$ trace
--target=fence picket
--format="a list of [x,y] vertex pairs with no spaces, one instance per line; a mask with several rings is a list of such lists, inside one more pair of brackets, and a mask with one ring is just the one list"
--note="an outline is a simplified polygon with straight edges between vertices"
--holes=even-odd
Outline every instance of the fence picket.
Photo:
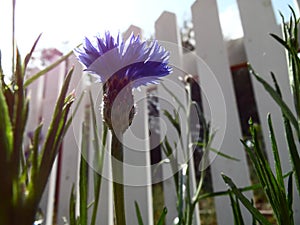
[[[43,123],[42,135],[46,135],[52,117],[55,104],[57,98],[64,78],[65,70],[65,63],[60,64],[60,65],[44,75],[43,97],[42,106],[42,112],[41,116]],[[57,161],[55,160],[50,177],[41,201],[40,205],[42,212],[46,215],[45,220],[45,225],[51,225],[53,221],[53,217],[54,207],[56,182],[57,168]],[[58,59],[60,55],[55,55],[55,53],[50,62],[53,62]]]
[[[193,164],[193,160],[189,160],[191,157],[190,149],[186,147],[189,140],[187,140],[187,114],[183,110],[187,110],[186,91],[182,81],[183,81],[186,74],[183,69],[182,56],[182,50],[181,40],[177,23],[176,14],[164,11],[155,23],[155,37],[170,53],[170,64],[173,68],[173,73],[170,75],[162,79],[164,85],[166,85],[174,94],[184,107],[185,108],[178,111],[178,105],[174,99],[165,88],[158,84],[158,94],[160,109],[169,111],[172,115],[174,110],[179,113],[179,118],[181,126],[182,137],[179,137],[168,119],[163,115],[163,111],[160,112],[161,121],[161,127],[165,129],[165,133],[161,132],[161,139],[166,135],[170,143],[176,142],[178,146],[178,164],[181,164],[189,162],[191,168],[194,168]],[[165,203],[168,207],[167,224],[172,224],[177,215],[176,204],[176,195],[174,183],[170,166],[170,164],[163,165],[163,175],[164,187]],[[195,187],[195,181],[194,170],[192,169],[190,171],[192,179],[191,180],[191,193],[194,193]],[[194,217],[197,224],[200,221],[198,208],[196,207]],[[183,148],[180,144],[179,138],[182,138],[183,142]]]
[[[250,184],[250,179],[246,164],[247,166],[246,156],[239,141],[242,136],[237,108],[229,65],[228,57],[220,25],[216,0],[197,0],[192,7],[192,15],[195,33],[196,45],[196,52],[198,56],[204,60],[211,70],[211,73],[203,67],[203,62],[198,61],[198,74],[203,95],[204,103],[204,112],[211,121],[212,130],[216,130],[216,134],[212,146],[222,152],[239,159],[239,162],[234,162],[228,159],[223,158],[214,154],[210,154],[211,160],[213,187],[214,191],[226,190],[226,186],[221,176],[221,172],[228,174],[232,177],[239,186],[246,186]],[[228,196],[215,198],[217,218],[218,224],[233,224],[233,219],[231,211],[230,202]],[[250,216],[244,208],[243,213],[246,221],[250,221]]]
[[[261,76],[271,84],[272,84],[270,73],[271,70],[275,75],[281,89],[283,98],[290,108],[294,110],[290,86],[285,50],[280,44],[271,38],[270,33],[273,33],[280,36],[282,32],[276,21],[271,1],[254,0],[250,2],[246,0],[237,0],[241,17],[242,24],[244,29],[245,39],[244,43],[247,57],[249,62],[255,70]],[[280,157],[284,174],[290,170],[290,164],[289,155],[286,149],[287,144],[286,144],[283,125],[282,116],[280,109],[261,85],[253,78],[253,87],[259,115],[266,148],[270,165],[274,169],[274,162],[272,154],[268,128],[266,117],[267,117],[267,113],[272,112],[272,117],[275,135],[277,140]],[[298,195],[295,195],[295,211],[300,212],[300,205],[300,201],[297,201]],[[294,215],[297,217],[296,221],[300,221],[300,213]]]

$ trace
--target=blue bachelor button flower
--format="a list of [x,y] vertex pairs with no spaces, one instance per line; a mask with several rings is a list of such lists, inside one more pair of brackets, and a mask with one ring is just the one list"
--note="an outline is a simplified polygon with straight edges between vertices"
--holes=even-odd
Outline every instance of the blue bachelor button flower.
[[75,53],[79,61],[86,67],[85,71],[98,76],[100,82],[104,83],[113,76],[117,76],[121,80],[125,78],[131,83],[132,89],[150,83],[157,83],[160,77],[168,75],[171,71],[171,67],[168,66],[169,54],[163,47],[159,45],[157,41],[153,41],[148,44],[144,41],[140,40],[139,36],[135,37],[133,34],[126,42],[120,39],[119,34],[116,39],[107,31],[103,39],[99,35],[90,39],[86,38],[85,39],[82,47],[75,49]]
[[[139,36],[135,37],[133,34],[125,43],[118,34],[116,39],[107,31],[104,37],[96,36],[90,39],[85,37],[83,45],[74,51],[78,59],[85,67],[86,71],[96,76],[100,82],[104,84],[103,111],[104,120],[112,130],[113,125],[113,121],[118,121],[116,124],[123,133],[131,123],[135,112],[133,100],[132,89],[144,85],[157,83],[161,77],[171,74],[172,68],[168,66],[169,56],[169,52],[159,45],[157,41],[148,42],[140,40]],[[126,116],[124,119],[117,118]],[[113,108],[113,104],[118,107]]]

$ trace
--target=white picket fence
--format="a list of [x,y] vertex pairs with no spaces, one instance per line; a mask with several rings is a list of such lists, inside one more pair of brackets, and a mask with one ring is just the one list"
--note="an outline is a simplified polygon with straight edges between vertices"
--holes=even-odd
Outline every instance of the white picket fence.
[[[201,86],[204,112],[211,123],[212,128],[217,131],[212,147],[241,160],[236,162],[211,154],[210,163],[212,173],[213,191],[219,191],[228,190],[220,175],[222,172],[231,177],[238,186],[242,187],[250,185],[250,181],[245,152],[239,140],[242,136],[240,123],[230,68],[236,64],[244,63],[246,59],[264,79],[270,81],[269,72],[273,71],[276,75],[281,87],[283,96],[288,105],[292,107],[292,97],[290,92],[286,56],[283,48],[270,37],[269,33],[281,34],[280,28],[276,23],[272,5],[270,0],[237,0],[244,32],[243,42],[245,55],[235,54],[233,47],[228,49],[222,34],[216,0],[197,0],[191,7],[196,43],[196,51],[185,54],[182,49],[180,35],[175,13],[165,12],[155,22],[155,39],[159,40],[164,47],[170,51],[170,61],[174,71],[171,75],[163,79],[164,84],[171,89],[180,101],[184,104],[186,100],[184,86],[178,77],[182,77],[188,73],[198,77]],[[78,111],[72,124],[63,142],[60,155],[54,166],[50,180],[41,203],[42,210],[45,214],[45,225],[51,225],[56,219],[56,224],[64,224],[62,217],[68,218],[69,212],[69,200],[72,184],[78,184],[78,169],[80,155],[81,125],[84,119],[86,108],[93,107],[97,110],[99,128],[101,131],[101,117],[100,110],[101,98],[101,84],[88,84],[86,77],[76,59],[73,55],[68,61],[46,75],[30,87],[32,99],[28,131],[32,131],[42,117],[46,127],[49,123],[52,113],[54,103],[62,83],[66,69],[75,64],[75,69],[70,90],[75,89],[76,96],[80,96],[83,90],[90,89],[96,104],[92,106],[89,104],[87,95]],[[153,225],[153,216],[150,156],[150,143],[147,102],[147,93],[150,87],[144,87],[139,91],[135,90],[134,94],[138,112],[131,127],[124,135],[126,169],[125,170],[125,186],[127,224],[132,225],[137,224],[134,201],[138,201],[145,224]],[[280,110],[260,84],[253,79],[252,83],[260,121],[270,163],[273,168],[271,147],[268,138],[268,130],[266,120],[267,113],[271,111],[283,166],[285,172],[289,172],[290,166],[282,122]],[[97,225],[113,225],[113,218],[112,191],[109,154],[106,154],[104,166],[99,212]],[[169,163],[162,166],[162,177],[164,192],[164,201],[168,209],[166,224],[171,225],[176,215],[176,201],[175,190]],[[229,198],[225,196],[215,198],[217,221],[220,225],[234,224]],[[152,92],[157,95],[161,109],[177,109],[176,102],[160,84]],[[176,138],[176,132],[172,137],[172,125],[161,115],[160,123],[161,135],[167,134],[171,144]],[[296,223],[300,223],[300,199],[295,195],[295,213]],[[123,36],[128,37],[130,33],[141,34],[143,30],[132,25]],[[242,207],[243,214],[247,225],[251,223],[251,215]],[[195,224],[201,224],[198,210],[195,214]],[[180,110],[180,116],[184,124],[185,115]],[[93,161],[92,149],[88,161]],[[92,193],[92,176],[90,176],[91,192]],[[57,211],[53,219],[52,209]],[[153,136],[157,143],[162,140]],[[252,195],[249,191],[247,195],[250,199]],[[182,161],[184,156],[179,156]]]

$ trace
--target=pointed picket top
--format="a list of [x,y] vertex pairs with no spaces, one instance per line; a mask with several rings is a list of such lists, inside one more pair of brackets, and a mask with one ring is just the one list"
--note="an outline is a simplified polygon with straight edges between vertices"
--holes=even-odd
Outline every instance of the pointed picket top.
[[134,25],[130,25],[128,29],[123,33],[123,36],[124,40],[127,40],[130,36],[132,34],[135,36],[139,36],[142,40],[143,38],[143,30],[139,27]]

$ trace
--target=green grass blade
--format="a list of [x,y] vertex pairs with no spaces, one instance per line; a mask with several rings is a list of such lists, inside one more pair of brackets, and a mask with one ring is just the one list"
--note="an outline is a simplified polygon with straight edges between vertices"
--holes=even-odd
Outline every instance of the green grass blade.
[[[257,221],[255,217],[252,215],[252,225],[257,225]],[[251,204],[254,205],[254,202],[252,198],[251,200]]]
[[[172,170],[174,175],[173,176],[175,184],[176,190],[178,192],[178,172],[178,167],[177,163],[176,154],[173,152],[177,150],[176,149],[176,147],[174,147],[175,150],[173,150],[167,138],[167,136],[165,136],[165,138],[163,142],[163,144],[161,144],[161,147],[163,151],[167,157],[170,161],[171,167]],[[165,161],[166,160],[162,160],[157,166],[157,168],[159,168],[158,166],[161,166]]]
[[181,127],[179,122],[180,121],[175,118],[177,118],[176,114],[173,119],[173,117],[167,110],[163,110],[164,114],[169,120],[176,130],[180,139],[181,135]]
[[24,70],[25,72],[26,70],[26,69],[31,57],[32,57],[32,55],[35,49],[37,44],[38,44],[38,42],[41,37],[42,33],[40,34],[39,34],[31,49],[31,50],[26,56],[23,64]]
[[74,189],[74,185],[72,185],[72,188],[70,196],[69,205],[69,218],[70,222],[69,220],[70,225],[75,225],[77,224],[76,219],[76,195]]
[[[278,188],[278,185],[267,160],[263,153],[263,149],[261,147],[257,136],[257,132],[255,127],[254,127],[252,123],[250,125],[252,137],[254,145],[253,150],[253,156],[250,157],[255,168],[259,179],[262,185],[270,203],[273,208],[275,215],[280,217],[279,210],[280,212],[279,207],[281,207],[280,203],[280,197],[282,197],[282,193],[280,188]],[[252,150],[248,148],[246,148],[247,151],[250,156],[252,154]],[[277,219],[280,221],[280,218]]]
[[[24,136],[26,125],[27,120],[29,112],[29,99],[27,98],[25,102],[24,102],[22,114],[23,127],[21,127],[22,131],[23,131],[23,135]],[[27,167],[26,162],[25,156],[23,151],[23,147],[21,150],[21,155],[20,153],[21,159],[21,170],[24,170],[24,167]],[[23,138],[22,136],[22,141],[23,143]]]
[[179,178],[177,185],[176,184],[177,196],[177,203],[178,219],[179,219],[178,224],[181,224],[183,222],[184,216],[184,189],[183,191],[184,183],[184,177],[182,173],[182,170],[184,169],[181,169],[178,174],[179,175],[178,180]]
[[5,97],[3,94],[2,90],[0,90],[0,122],[1,120],[0,127],[0,149],[1,147],[0,156],[0,165],[6,165],[6,163],[12,152],[13,144],[13,130],[12,125],[10,119],[9,112]]
[[171,156],[173,153],[172,147],[171,146],[167,138],[167,136],[165,136],[164,140],[163,144],[164,142],[164,145],[162,145],[163,149],[164,152],[167,157]]
[[55,62],[44,69],[35,74],[25,81],[24,86],[25,88],[29,86],[29,85],[40,77],[42,76],[56,67],[61,63],[70,57],[73,53],[73,51],[70,51],[70,52],[63,56]]
[[291,49],[289,45],[281,38],[278,36],[274,34],[270,34],[270,36],[271,36],[282,45],[289,51],[291,51]]
[[282,99],[281,97],[274,88],[269,85],[266,81],[259,76],[251,69],[252,72],[258,81],[263,85],[265,89],[270,95],[273,99],[278,105],[281,109],[283,114],[290,120],[295,129],[297,133],[298,139],[300,136],[300,132],[297,120],[289,108],[286,104]]
[[95,153],[95,161],[94,161],[96,168],[94,171],[94,203],[92,215],[91,225],[95,225],[96,224],[96,220],[99,202],[101,186],[102,179],[102,175],[101,177],[103,167],[104,155],[106,145],[108,129],[107,125],[103,122],[102,142],[102,146],[100,146],[98,137],[99,137],[95,110],[94,109],[94,102],[92,97],[91,92],[89,92],[89,96],[91,105],[91,111],[92,117],[93,131],[94,139],[93,141]]
[[1,221],[5,222],[5,218],[9,220],[9,212],[7,206],[11,204],[12,192],[12,182],[11,169],[9,166],[12,153],[13,149],[13,130],[10,119],[8,107],[6,103],[5,98],[1,89],[0,90],[0,122],[1,120],[0,127],[0,175],[2,184],[0,190],[0,215]]
[[[46,135],[45,141],[43,144],[42,149],[40,154],[41,156],[39,162],[39,169],[38,180],[35,186],[35,193],[36,199],[34,200],[39,200],[43,193],[44,188],[46,184],[54,162],[58,149],[59,145],[61,142],[64,134],[65,124],[67,121],[67,115],[74,98],[72,94],[67,97],[66,96],[72,75],[73,69],[75,68],[72,68],[67,75],[64,82],[55,106],[54,113],[51,120],[49,128]],[[66,103],[66,98],[68,100]]]
[[[295,142],[292,130],[289,119],[288,119],[284,113],[283,111],[284,124],[285,130],[288,147],[290,154],[291,160],[293,165],[293,169],[295,172],[296,183],[298,188],[298,192],[300,193],[300,160],[297,148],[295,144]],[[273,81],[275,85],[276,90],[280,97],[281,97],[281,92],[279,86],[273,73],[271,73]]]
[[[68,120],[67,121],[65,126],[65,130],[63,134],[63,136],[64,136],[72,123],[73,120],[75,115],[76,115],[76,114],[83,99],[85,92],[82,92],[77,103],[76,102],[76,106],[75,109],[74,109],[72,114]],[[70,94],[71,97],[75,98],[73,94]],[[75,102],[75,99],[74,100]]]
[[[218,150],[214,148],[210,147],[208,150],[213,152],[220,156],[225,158],[228,159],[235,161],[240,161],[240,159],[234,157],[221,152],[221,151]],[[195,142],[194,144],[200,147],[205,147],[203,146],[207,145],[201,142]]]
[[180,107],[180,109],[182,109],[186,114],[186,108],[182,103],[177,97],[170,89],[166,87],[166,85],[161,82],[160,85],[162,85],[162,86],[173,98]]
[[203,132],[203,141],[204,139],[203,143],[207,145],[209,141],[210,133],[210,123],[206,121],[206,119],[204,115],[203,110],[199,105],[197,102],[192,101],[192,106],[196,109],[200,124],[202,126]]
[[276,176],[278,183],[283,190],[285,189],[284,183],[283,174],[281,166],[281,162],[278,150],[276,139],[273,128],[271,116],[272,115],[268,114],[268,124],[269,128],[270,136],[272,147],[274,159],[275,164]]
[[80,203],[79,201],[80,215],[80,224],[83,225],[87,225],[88,217],[88,206],[87,208],[88,202],[87,198],[88,196],[88,164],[85,158],[87,156],[88,148],[88,139],[89,141],[88,126],[84,123],[88,123],[88,121],[85,121],[82,126],[82,132],[81,151],[80,168],[79,185]]
[[[53,146],[53,144],[57,138],[58,129],[59,129],[61,121],[62,121],[63,112],[68,102],[66,102],[66,96],[71,79],[71,78],[74,68],[72,68],[69,72],[66,77],[63,85],[58,98],[56,102],[56,104],[51,122],[46,136],[42,151],[42,159],[41,166],[45,165],[44,163],[48,162],[49,158],[49,156],[53,156],[52,150]],[[72,94],[71,96],[75,97]]]
[[167,213],[167,209],[166,206],[163,210],[158,222],[157,225],[163,225],[165,221],[165,218]]
[[31,185],[34,184],[37,182],[38,166],[38,161],[40,142],[40,138],[41,132],[43,125],[44,124],[40,124],[36,129],[34,133],[34,135],[32,145],[32,163],[31,172],[31,176],[30,181],[31,179],[30,185],[29,192],[35,192],[34,188],[35,187]]
[[288,181],[288,193],[287,197],[288,205],[290,220],[291,222],[292,220],[293,224],[291,225],[295,224],[294,223],[293,214],[293,174],[290,174]]
[[232,191],[236,196],[243,204],[256,219],[263,225],[271,225],[271,223],[254,207],[253,206],[251,202],[242,194],[230,178],[223,174],[222,175],[222,176],[226,184],[230,187]]
[[6,84],[4,79],[4,75],[2,73],[1,78],[1,87],[3,94],[5,98],[9,113],[9,115],[12,122],[13,120],[14,103],[14,95],[11,88],[11,84]]
[[141,214],[139,207],[137,202],[135,200],[135,207],[138,223],[138,225],[144,225]]
[[[205,199],[205,198],[209,198],[216,197],[229,195],[231,191],[217,191],[219,192],[206,193],[199,196],[198,200]],[[258,183],[258,184],[251,185],[246,187],[240,188],[238,188],[240,192],[244,192],[249,191],[257,190],[262,188],[261,184]]]
[[250,127],[252,138],[253,150],[244,144],[253,164],[259,179],[261,183],[271,205],[277,220],[280,225],[285,223],[289,224],[289,215],[287,203],[285,194],[285,190],[279,185],[271,169],[269,164],[264,155],[258,139],[256,130],[252,123],[250,123]]
[[237,225],[244,225],[244,223],[241,212],[239,204],[237,197],[236,198],[236,199],[233,198],[233,194],[230,192],[229,191],[229,195],[231,203],[234,219],[234,224]]
[[13,166],[12,167],[13,176],[16,176],[19,172],[23,155],[22,149],[23,143],[23,139],[25,126],[27,119],[28,118],[24,118],[24,109],[25,95],[23,85],[23,72],[21,62],[21,57],[19,52],[17,48],[17,52],[16,65],[14,77],[15,81],[14,88],[15,91],[14,96],[15,97],[13,115],[13,124],[12,122],[13,128],[13,149],[12,162]]
[[291,159],[293,167],[295,178],[298,190],[299,195],[300,193],[300,160],[298,152],[293,135],[293,134],[289,120],[288,121],[285,117],[284,125],[285,123],[286,137],[287,141]]

